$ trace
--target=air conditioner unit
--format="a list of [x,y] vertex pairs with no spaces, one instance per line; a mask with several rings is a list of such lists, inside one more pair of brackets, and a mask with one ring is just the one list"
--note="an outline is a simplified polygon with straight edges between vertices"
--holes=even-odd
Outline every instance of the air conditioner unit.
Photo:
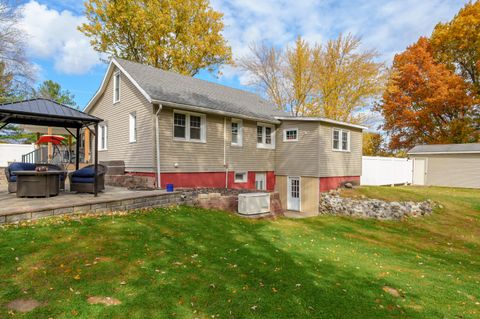
[[270,211],[270,193],[247,193],[243,194],[238,194],[238,213],[245,215],[251,215],[269,213]]

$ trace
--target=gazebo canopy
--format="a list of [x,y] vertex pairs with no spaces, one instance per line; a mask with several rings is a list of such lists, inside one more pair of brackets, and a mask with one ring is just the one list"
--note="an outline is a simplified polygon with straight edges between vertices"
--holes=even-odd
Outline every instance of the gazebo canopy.
[[76,148],[76,161],[75,166],[77,171],[79,168],[79,151],[80,129],[92,125],[94,126],[95,146],[94,164],[95,168],[94,187],[94,195],[97,196],[98,192],[98,178],[97,174],[98,170],[98,123],[104,120],[48,99],[39,98],[22,101],[4,104],[0,104],[0,130],[9,124],[22,124],[39,126],[56,127],[64,128],[70,133],[69,127],[76,129],[76,134],[71,133],[77,139]]
[[48,99],[40,98],[5,104],[0,104],[0,123],[9,124],[26,124],[42,126],[70,128],[80,128],[101,122],[103,120],[96,117]]

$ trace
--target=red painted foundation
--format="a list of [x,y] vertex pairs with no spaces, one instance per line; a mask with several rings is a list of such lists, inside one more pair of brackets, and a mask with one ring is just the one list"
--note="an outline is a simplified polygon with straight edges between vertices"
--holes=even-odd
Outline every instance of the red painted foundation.
[[[234,178],[234,172],[228,172],[228,181],[226,180],[226,172],[209,172],[187,173],[161,173],[161,187],[165,189],[167,184],[173,184],[175,188],[225,188],[226,183],[228,182],[228,189],[244,189],[255,190],[255,172],[249,172],[246,174],[248,175],[247,182],[243,183],[235,183]],[[268,191],[273,191],[275,186],[275,173],[270,171],[271,172],[266,172],[266,184]],[[145,176],[149,176],[156,177],[156,173],[129,172],[130,175]]]
[[336,176],[334,177],[320,177],[320,183],[319,181],[320,188],[320,192],[326,192],[333,189],[336,189],[342,186],[343,183],[347,182],[351,182],[355,184],[359,184],[360,182],[360,176]]

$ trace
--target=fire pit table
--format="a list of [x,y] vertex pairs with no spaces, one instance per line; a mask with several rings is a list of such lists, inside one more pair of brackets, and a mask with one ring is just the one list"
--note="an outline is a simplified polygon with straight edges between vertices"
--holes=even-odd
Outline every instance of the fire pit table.
[[47,197],[58,195],[60,190],[60,176],[66,173],[63,171],[16,171],[12,172],[17,176],[17,190],[16,197]]

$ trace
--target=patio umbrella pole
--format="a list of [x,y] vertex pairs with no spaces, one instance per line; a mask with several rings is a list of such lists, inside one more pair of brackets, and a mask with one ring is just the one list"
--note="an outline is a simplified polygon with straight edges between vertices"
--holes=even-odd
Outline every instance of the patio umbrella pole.
[[94,132],[95,138],[95,144],[94,157],[95,155],[94,164],[95,168],[94,183],[94,196],[97,197],[98,195],[98,180],[98,174],[97,176],[98,168],[98,123],[95,123],[94,128],[95,134]]

